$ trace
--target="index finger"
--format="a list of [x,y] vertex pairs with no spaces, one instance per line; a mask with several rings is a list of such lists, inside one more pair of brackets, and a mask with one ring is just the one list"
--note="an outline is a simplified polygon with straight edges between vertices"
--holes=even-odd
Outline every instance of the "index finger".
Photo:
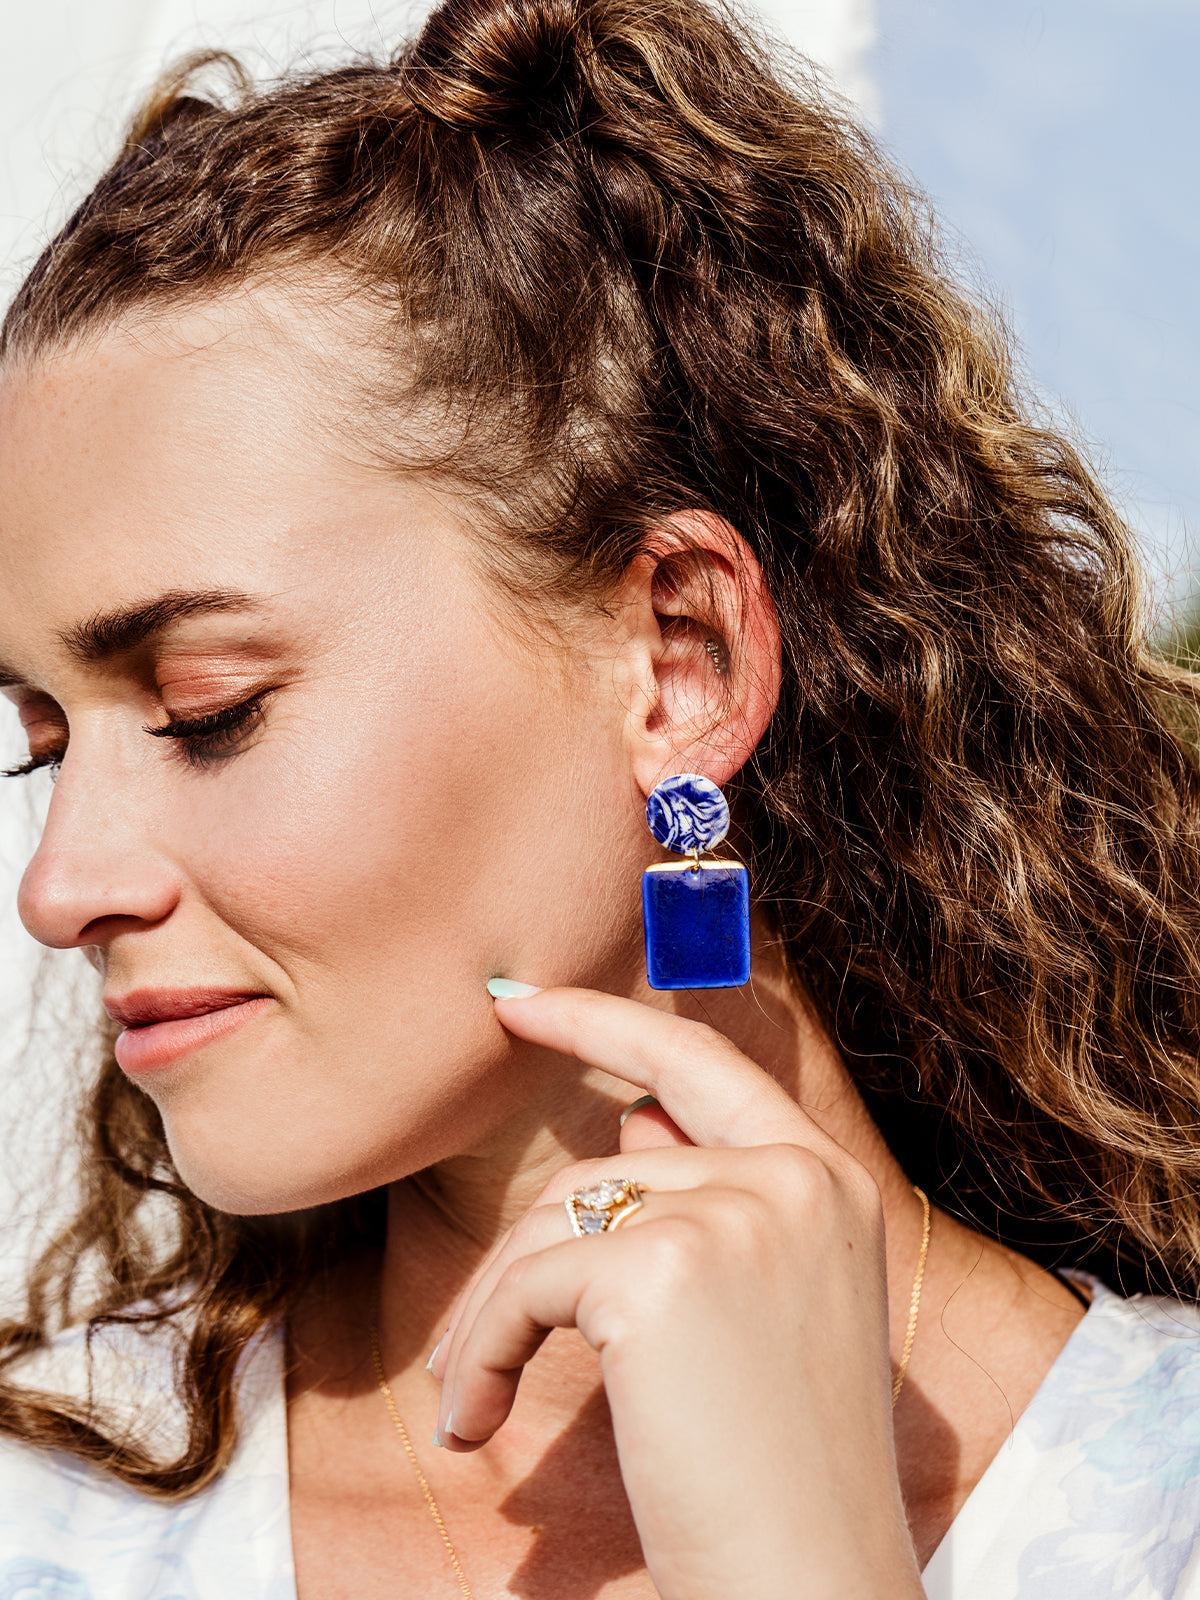
[[711,1147],[740,1146],[781,1142],[824,1143],[824,1135],[775,1080],[713,1028],[633,1000],[584,989],[560,987],[541,990],[526,997],[495,1000],[497,1017],[508,1031],[523,1039],[570,1056],[634,1084],[653,1094],[676,1124],[694,1143]]

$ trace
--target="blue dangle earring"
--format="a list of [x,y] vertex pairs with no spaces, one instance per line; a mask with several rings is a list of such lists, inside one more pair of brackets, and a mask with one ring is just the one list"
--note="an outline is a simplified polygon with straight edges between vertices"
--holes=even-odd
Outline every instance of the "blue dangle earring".
[[653,864],[643,873],[642,888],[648,983],[653,989],[668,990],[738,987],[746,983],[750,976],[749,883],[746,866],[732,859],[702,860],[701,856],[725,840],[730,826],[730,810],[721,789],[706,776],[681,773],[655,786],[647,801],[646,820],[651,833],[664,847],[687,858]]

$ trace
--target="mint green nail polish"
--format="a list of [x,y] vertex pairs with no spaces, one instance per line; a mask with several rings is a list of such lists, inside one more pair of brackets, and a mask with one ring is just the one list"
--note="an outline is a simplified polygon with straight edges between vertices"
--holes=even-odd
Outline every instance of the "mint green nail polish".
[[660,1104],[654,1095],[646,1094],[629,1105],[620,1113],[620,1126],[624,1126],[627,1119],[634,1111],[645,1107]]
[[502,978],[491,978],[486,985],[487,991],[495,999],[525,998],[541,992],[541,988],[514,980]]
[[435,1447],[441,1448],[443,1447],[441,1434],[439,1430],[435,1428],[432,1438],[432,1442]]
[[445,1339],[445,1334],[434,1347],[434,1348],[426,1364],[426,1371],[432,1372],[434,1362],[439,1351]]

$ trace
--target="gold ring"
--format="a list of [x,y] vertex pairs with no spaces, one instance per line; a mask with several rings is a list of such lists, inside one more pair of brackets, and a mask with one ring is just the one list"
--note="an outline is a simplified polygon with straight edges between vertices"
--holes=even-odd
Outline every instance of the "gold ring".
[[574,1191],[564,1202],[573,1233],[578,1238],[613,1230],[643,1206],[642,1190],[633,1179],[608,1179]]

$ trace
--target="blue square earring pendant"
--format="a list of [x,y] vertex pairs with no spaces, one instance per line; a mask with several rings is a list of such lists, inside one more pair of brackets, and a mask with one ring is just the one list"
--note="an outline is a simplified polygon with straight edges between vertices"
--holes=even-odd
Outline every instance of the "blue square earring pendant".
[[705,776],[681,773],[655,786],[647,801],[646,820],[651,833],[666,848],[687,858],[653,864],[643,873],[642,890],[648,985],[659,990],[722,988],[743,986],[750,976],[749,883],[746,867],[736,860],[701,860],[701,855],[724,840],[730,828],[730,809],[720,788]]

